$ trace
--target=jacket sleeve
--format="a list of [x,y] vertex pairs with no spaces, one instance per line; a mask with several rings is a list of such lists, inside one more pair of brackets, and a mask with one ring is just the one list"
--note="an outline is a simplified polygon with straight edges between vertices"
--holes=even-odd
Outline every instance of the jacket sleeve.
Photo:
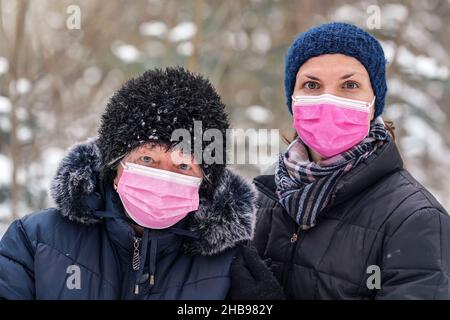
[[0,242],[0,299],[34,299],[35,295],[34,274],[34,255],[32,247],[21,220],[17,220],[10,225]]
[[392,235],[386,238],[383,251],[381,270],[381,288],[376,295],[375,299],[450,299],[450,217],[436,208],[428,208],[417,211],[404,220]]

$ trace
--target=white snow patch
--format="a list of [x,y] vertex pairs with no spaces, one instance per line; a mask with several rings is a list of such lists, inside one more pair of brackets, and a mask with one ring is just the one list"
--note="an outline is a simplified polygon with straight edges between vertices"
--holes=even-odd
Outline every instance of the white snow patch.
[[140,33],[145,36],[152,36],[161,37],[165,36],[168,31],[167,25],[163,22],[159,21],[148,21],[150,22],[145,22],[140,25],[139,28]]
[[15,86],[16,92],[19,94],[25,94],[29,92],[31,88],[31,83],[28,79],[24,78],[20,78],[16,81]]
[[0,75],[2,75],[6,73],[8,71],[9,67],[9,62],[5,57],[1,56],[0,57]]
[[260,123],[267,123],[270,119],[272,116],[272,112],[266,108],[263,107],[258,105],[254,105],[249,107],[246,109],[246,114],[248,118],[255,122]]
[[402,67],[411,72],[428,78],[437,78],[442,80],[446,80],[449,75],[449,71],[447,67],[439,65],[437,61],[433,58],[421,55],[422,56],[417,56],[412,53],[404,47],[400,47],[398,53],[397,61]]
[[364,15],[364,12],[360,9],[354,6],[355,5],[350,5],[346,4],[341,6],[335,10],[333,14],[331,15],[331,19],[335,21],[350,21],[352,18],[356,20],[360,18]]
[[10,113],[12,107],[11,102],[9,98],[4,96],[0,96],[0,113]]
[[195,36],[197,32],[197,27],[194,23],[190,22],[182,22],[170,30],[168,37],[169,41],[173,42],[184,41],[188,40]]
[[17,131],[17,136],[20,141],[27,141],[31,139],[33,135],[33,133],[30,128],[24,126],[20,126]]
[[84,70],[83,74],[83,78],[87,85],[94,85],[98,83],[101,79],[102,75],[102,72],[99,67],[95,66],[93,66]]
[[408,16],[408,8],[405,6],[401,4],[387,4],[382,7],[381,13],[380,13],[383,20],[388,19],[386,20],[391,20],[404,21]]
[[8,185],[10,183],[11,179],[11,174],[12,166],[11,161],[9,158],[2,154],[0,154],[0,168],[2,168],[0,171],[0,184],[4,184]]
[[176,49],[178,54],[184,56],[190,56],[192,55],[194,51],[194,47],[192,43],[188,41],[179,44]]
[[391,41],[380,41],[380,43],[383,49],[385,56],[389,63],[390,62],[391,62],[394,56],[395,52],[396,45],[395,42]]
[[393,78],[389,80],[388,86],[390,94],[397,96],[401,98],[410,105],[414,106],[421,110],[437,123],[445,122],[447,118],[445,113],[441,109],[435,102],[435,101],[419,90],[412,87],[408,85],[399,79]]
[[272,44],[270,35],[268,31],[264,29],[259,28],[259,29],[254,30],[251,37],[252,39],[252,45],[254,50],[259,53],[263,54],[270,50]]
[[0,116],[0,127],[3,131],[7,132],[11,129],[11,125],[10,120],[7,116]]
[[135,46],[128,44],[114,44],[112,48],[113,53],[120,59],[125,62],[128,63],[134,62],[138,60],[140,56],[140,52]]
[[43,177],[42,176],[41,185],[45,188],[49,188],[52,179],[56,171],[58,165],[65,153],[65,151],[59,148],[54,147],[50,147],[43,151],[41,158],[41,162],[46,165],[41,165],[41,169]]
[[417,116],[411,115],[404,120],[404,124],[403,126],[407,133],[407,135],[401,141],[402,145],[402,149],[406,157],[414,157],[431,153],[438,163],[442,161],[445,163],[450,156],[450,153],[443,140],[441,135],[428,123],[423,119]]

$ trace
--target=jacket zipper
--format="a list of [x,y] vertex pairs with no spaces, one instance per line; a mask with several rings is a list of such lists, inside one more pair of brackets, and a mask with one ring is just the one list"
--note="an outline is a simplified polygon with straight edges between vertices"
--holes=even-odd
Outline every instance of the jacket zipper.
[[294,257],[298,247],[300,240],[301,231],[301,227],[299,225],[299,228],[292,235],[290,239],[290,242],[293,246],[291,250],[290,255],[289,263],[285,264],[283,272],[283,288],[286,288],[287,283],[288,279],[288,276],[291,271],[293,264]]
[[[141,239],[137,237],[134,237],[133,244],[133,250],[132,263],[132,267],[133,271],[138,271],[140,267],[140,247]],[[137,284],[135,284],[134,290],[134,294],[139,294],[139,285]]]

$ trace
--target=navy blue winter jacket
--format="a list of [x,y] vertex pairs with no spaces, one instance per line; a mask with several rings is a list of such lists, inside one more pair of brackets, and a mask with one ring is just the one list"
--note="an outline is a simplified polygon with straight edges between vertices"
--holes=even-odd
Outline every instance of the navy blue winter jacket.
[[145,230],[142,238],[136,236],[125,215],[118,195],[110,186],[99,179],[100,154],[95,140],[74,147],[63,160],[52,183],[52,194],[57,206],[34,213],[12,223],[0,242],[0,298],[7,299],[223,299],[227,297],[230,286],[230,266],[237,252],[239,243],[251,239],[254,225],[254,188],[243,179],[227,169],[216,188],[212,199],[201,199],[199,209],[182,220],[173,227],[163,230]]

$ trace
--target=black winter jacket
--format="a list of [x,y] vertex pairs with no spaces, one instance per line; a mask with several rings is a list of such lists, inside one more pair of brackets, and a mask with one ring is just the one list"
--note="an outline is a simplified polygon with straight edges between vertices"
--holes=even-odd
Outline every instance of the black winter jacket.
[[321,215],[316,226],[307,231],[301,231],[290,212],[285,211],[278,201],[275,191],[276,187],[273,175],[261,175],[253,181],[259,191],[257,221],[254,243],[263,258],[271,258],[273,271],[283,286],[287,297],[293,299],[450,299],[450,218],[445,210],[430,193],[405,170],[395,143],[389,142],[344,176],[334,189],[331,202]]

